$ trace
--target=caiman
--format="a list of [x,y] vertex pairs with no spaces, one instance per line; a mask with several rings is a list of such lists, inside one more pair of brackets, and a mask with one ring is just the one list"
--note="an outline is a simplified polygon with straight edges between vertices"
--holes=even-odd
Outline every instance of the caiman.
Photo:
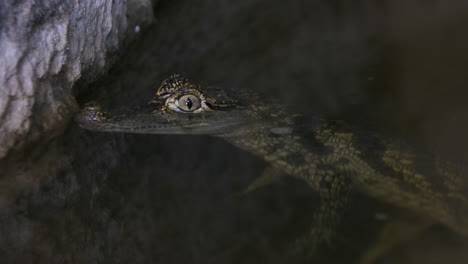
[[267,99],[250,91],[241,90],[229,91],[214,87],[203,87],[194,84],[184,76],[176,74],[163,81],[160,86],[145,105],[137,108],[112,112],[103,111],[100,106],[93,104],[86,105],[75,118],[82,128],[98,131],[152,134],[188,134],[209,135],[222,138],[243,150],[253,153],[271,164],[269,172],[250,186],[254,187],[268,181],[271,176],[280,172],[301,179],[320,196],[320,205],[314,212],[314,221],[306,239],[311,242],[311,246],[329,240],[333,233],[333,228],[340,218],[340,211],[345,207],[350,191],[358,191],[378,200],[386,202],[398,207],[406,208],[439,222],[461,234],[468,235],[468,177],[463,168],[441,160],[434,155],[421,153],[398,139],[383,136],[347,125],[338,121],[328,121],[320,117],[307,117],[289,112],[286,107],[273,100]]

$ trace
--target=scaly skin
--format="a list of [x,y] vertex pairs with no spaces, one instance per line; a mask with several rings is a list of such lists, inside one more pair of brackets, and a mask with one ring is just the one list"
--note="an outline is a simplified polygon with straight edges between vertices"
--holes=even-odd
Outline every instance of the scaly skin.
[[347,126],[339,122],[331,122],[318,118],[307,118],[300,115],[288,113],[282,105],[246,91],[225,91],[215,88],[204,88],[194,85],[187,79],[179,75],[173,75],[164,81],[148,104],[137,109],[125,110],[119,113],[103,112],[99,106],[89,105],[82,109],[76,119],[80,126],[86,129],[100,131],[154,134],[206,134],[223,138],[238,147],[255,154],[285,173],[303,180],[320,195],[321,205],[315,212],[315,221],[309,234],[306,238],[313,246],[330,239],[334,226],[339,219],[339,214],[346,202],[348,193],[352,190],[360,191],[372,197],[399,207],[407,208],[440,222],[461,234],[468,235],[468,179],[462,168],[440,160],[432,155],[419,153],[398,140],[387,138]]

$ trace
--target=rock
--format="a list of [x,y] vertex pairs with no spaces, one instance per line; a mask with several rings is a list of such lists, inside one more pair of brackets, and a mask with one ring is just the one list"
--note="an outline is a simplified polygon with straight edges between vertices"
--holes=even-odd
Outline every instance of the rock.
[[50,137],[58,134],[78,108],[72,93],[74,85],[79,79],[89,82],[108,68],[115,57],[116,52],[127,42],[136,36],[139,30],[153,21],[151,0],[94,0],[80,1],[76,0],[24,1],[5,0],[0,3],[0,159],[4,158],[12,149],[18,149],[27,144],[42,137]]

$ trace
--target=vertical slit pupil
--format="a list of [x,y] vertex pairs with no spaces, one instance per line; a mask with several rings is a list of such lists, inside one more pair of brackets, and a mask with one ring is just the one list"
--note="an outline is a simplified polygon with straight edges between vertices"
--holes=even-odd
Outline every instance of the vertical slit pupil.
[[188,97],[185,103],[188,109],[191,109],[193,105],[193,103],[191,99],[189,98]]

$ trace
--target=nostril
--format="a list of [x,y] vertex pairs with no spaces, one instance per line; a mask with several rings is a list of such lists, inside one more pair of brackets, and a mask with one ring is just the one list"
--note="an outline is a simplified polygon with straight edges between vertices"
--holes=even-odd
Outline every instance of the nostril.
[[101,106],[94,102],[93,102],[86,104],[80,111],[75,118],[76,121],[81,125],[85,125],[85,123],[90,122],[101,122],[105,120],[107,115],[102,109]]

